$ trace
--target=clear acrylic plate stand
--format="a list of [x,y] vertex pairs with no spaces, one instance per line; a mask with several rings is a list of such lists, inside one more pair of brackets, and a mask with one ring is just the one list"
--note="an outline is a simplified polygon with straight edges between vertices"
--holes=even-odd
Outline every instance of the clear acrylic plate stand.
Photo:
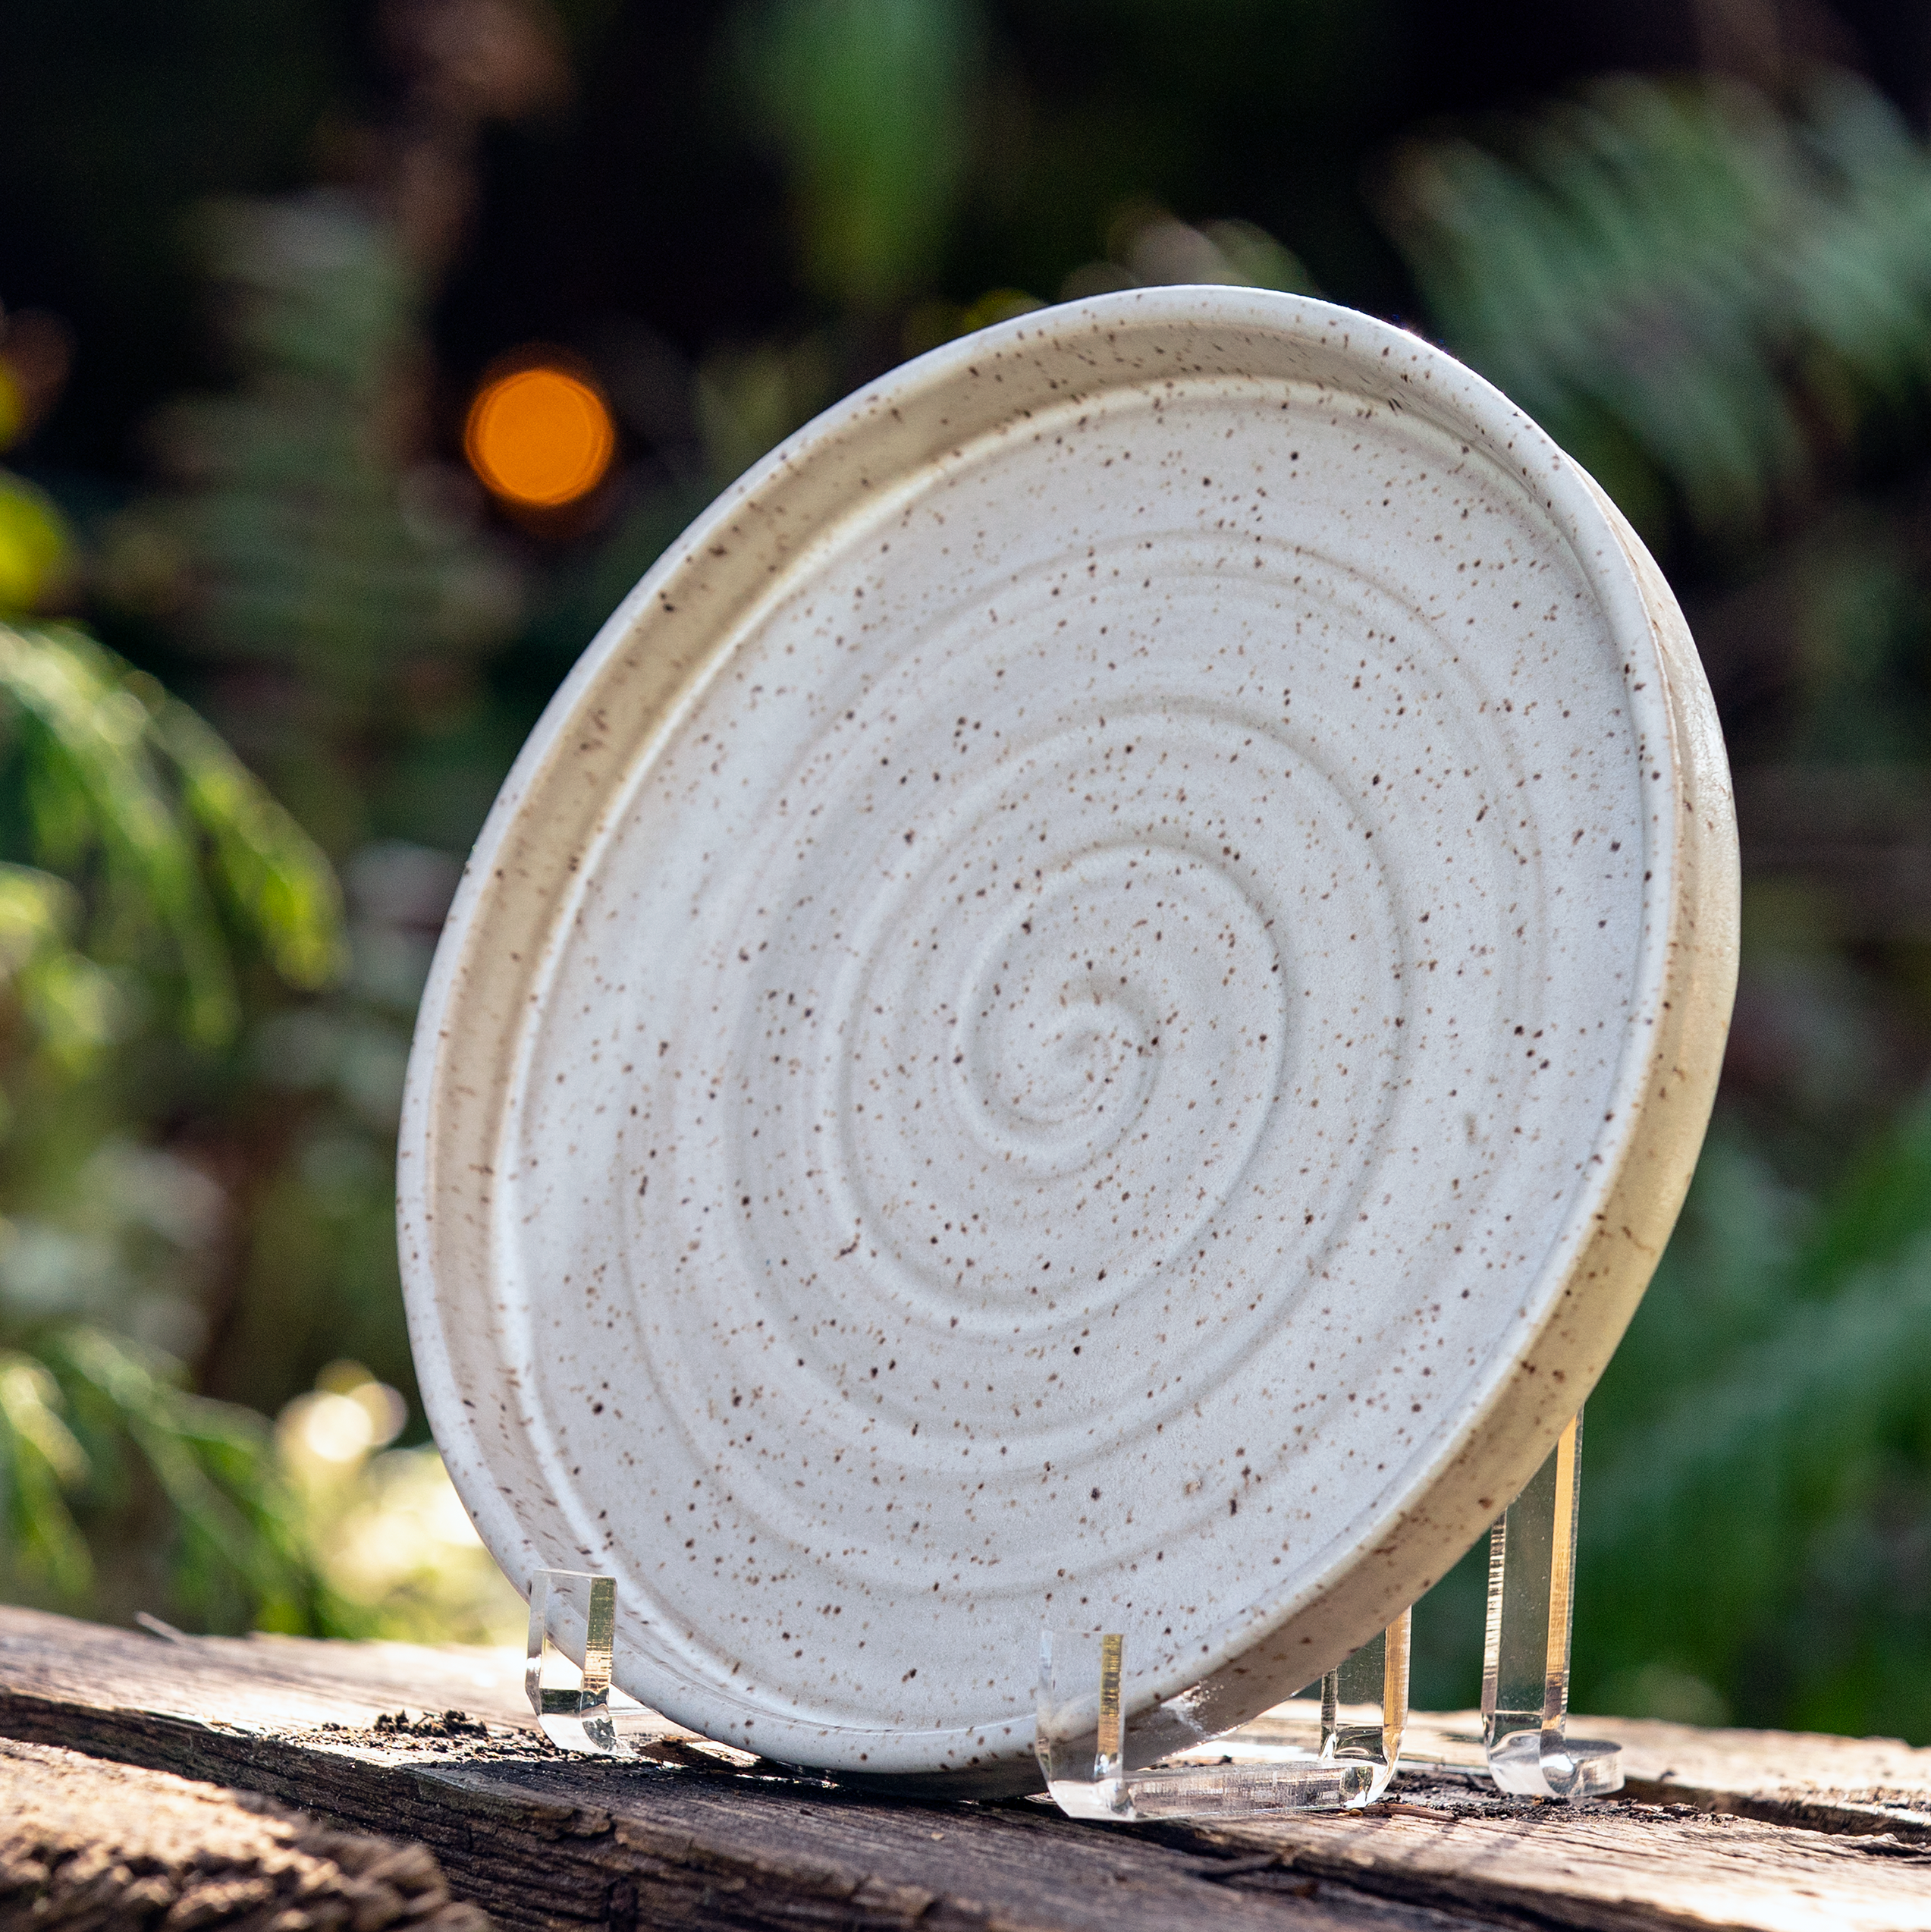
[[[1195,1693],[1187,1692],[1129,1721],[1123,1639],[1113,1634],[1072,1643],[1042,1635],[1036,1748],[1052,1798],[1069,1817],[1110,1820],[1254,1816],[1271,1812],[1359,1808],[1382,1797],[1399,1764],[1407,1716],[1410,1615],[1408,1612],[1321,1681],[1317,1697],[1292,1700],[1219,1737],[1207,1736],[1188,1715]],[[1482,1740],[1489,1776],[1508,1795],[1575,1801],[1615,1792],[1623,1784],[1619,1748],[1610,1742],[1566,1736],[1582,1416],[1578,1411],[1537,1475],[1493,1527],[1484,1648]]]
[[1566,1732],[1583,1417],[1578,1410],[1542,1467],[1492,1528],[1482,1696],[1484,1742],[1488,1770],[1499,1789],[1511,1795],[1575,1800],[1619,1790],[1624,1781],[1619,1746],[1605,1740],[1568,1739]]
[[[1070,1817],[1116,1822],[1361,1808],[1381,1798],[1399,1767],[1408,1720],[1411,1611],[1406,1611],[1303,1695],[1223,1734],[1201,1722],[1199,1688],[1134,1712],[1123,1635],[1042,1632],[1036,1691],[1035,1753],[1052,1800]],[[1482,1739],[1488,1773],[1509,1795],[1575,1801],[1615,1792],[1623,1783],[1619,1746],[1565,1735],[1583,1418],[1578,1411],[1540,1469],[1493,1527],[1484,1647]],[[615,1729],[611,1707],[616,1582],[611,1576],[550,1569],[536,1572],[531,1592],[526,1689],[545,1735],[563,1750],[620,1759],[635,1755]],[[582,1633],[582,1667],[567,1654]]]

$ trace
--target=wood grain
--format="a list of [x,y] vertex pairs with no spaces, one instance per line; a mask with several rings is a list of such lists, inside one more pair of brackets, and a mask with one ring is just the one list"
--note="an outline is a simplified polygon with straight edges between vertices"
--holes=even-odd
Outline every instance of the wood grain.
[[[1675,1805],[1836,1832],[1884,1833],[1931,1846],[1931,1750],[1883,1738],[1859,1739],[1820,1734],[1697,1727],[1649,1720],[1578,1716],[1570,1721],[1571,1735],[1611,1737],[1622,1745],[1627,1801]],[[1479,1713],[1471,1711],[1417,1717],[1407,1733],[1404,1753],[1426,1752],[1451,1764],[1477,1767],[1481,1762]]]
[[[1581,1720],[1591,1731],[1620,1731],[1644,1776],[1634,1797],[1574,1808],[1508,1800],[1452,1766],[1404,1774],[1394,1803],[1355,1816],[1307,1817],[1222,1830],[1082,1827],[1025,1800],[998,1805],[909,1803],[722,1765],[676,1728],[643,1713],[631,1726],[652,1758],[630,1766],[564,1758],[532,1731],[515,1660],[506,1654],[259,1638],[170,1642],[25,1611],[0,1610],[0,1733],[263,1793],[340,1827],[419,1841],[435,1852],[454,1892],[511,1927],[833,1927],[1124,1932],[1182,1924],[1207,1932],[1276,1927],[1452,1932],[1478,1926],[1914,1931],[1931,1924],[1931,1754],[1890,1744]],[[1451,1750],[1467,1719],[1423,1720]],[[1821,1808],[1809,1824],[1783,1822],[1778,1808]],[[1854,1828],[1820,1830],[1835,1806]]]
[[56,1748],[0,1741],[0,1932],[92,1932],[92,1927],[165,1927],[165,1932],[489,1932],[488,1920],[474,1905],[454,1902],[435,1858],[423,1846],[329,1829],[283,1807],[152,1770],[108,1764]]

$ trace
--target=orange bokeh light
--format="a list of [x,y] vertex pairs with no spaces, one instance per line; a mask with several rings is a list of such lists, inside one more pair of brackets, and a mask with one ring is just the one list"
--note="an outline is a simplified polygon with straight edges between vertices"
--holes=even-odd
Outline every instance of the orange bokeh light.
[[577,500],[594,488],[608,472],[615,450],[615,429],[604,398],[586,382],[554,366],[523,368],[488,382],[478,394],[469,409],[464,435],[464,451],[476,474],[492,493],[513,504],[534,508],[556,508]]

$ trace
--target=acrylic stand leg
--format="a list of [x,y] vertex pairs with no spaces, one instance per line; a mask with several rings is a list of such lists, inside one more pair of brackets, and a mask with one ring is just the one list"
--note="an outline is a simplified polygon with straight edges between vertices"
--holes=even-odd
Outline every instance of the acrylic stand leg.
[[[1276,1721],[1239,1761],[1216,1761],[1213,1741],[1187,1718],[1191,1692],[1170,1700],[1141,1724],[1141,1733],[1189,1748],[1141,1768],[1134,1768],[1126,1706],[1124,1639],[1117,1634],[1056,1645],[1050,1631],[1042,1632],[1035,1749],[1053,1800],[1070,1817],[1107,1820],[1210,1817],[1240,1817],[1283,1811],[1357,1808],[1379,1798],[1395,1772],[1407,1714],[1410,1618],[1408,1611],[1322,1680],[1319,1707],[1308,1704],[1303,1720]],[[1078,1657],[1084,1682],[1060,1683],[1060,1670]],[[1081,1695],[1094,1663],[1097,1663],[1097,1701]]]
[[1364,1764],[1380,1771],[1372,1795],[1378,1797],[1396,1767],[1408,1715],[1411,1611],[1405,1610],[1386,1630],[1356,1651],[1322,1682],[1322,1755],[1343,1764]]
[[1492,1529],[1482,1704],[1487,1767],[1499,1788],[1512,1795],[1574,1800],[1614,1791],[1623,1783],[1619,1748],[1607,1741],[1568,1739],[1565,1736],[1572,1616],[1582,1417],[1578,1411],[1542,1468]]
[[[548,1569],[535,1572],[530,1593],[526,1691],[542,1729],[551,1742],[565,1751],[614,1758],[629,1758],[634,1754],[614,1729],[609,1706],[615,1619],[615,1579],[611,1576]],[[552,1635],[567,1623],[582,1629],[583,1666],[579,1670]]]

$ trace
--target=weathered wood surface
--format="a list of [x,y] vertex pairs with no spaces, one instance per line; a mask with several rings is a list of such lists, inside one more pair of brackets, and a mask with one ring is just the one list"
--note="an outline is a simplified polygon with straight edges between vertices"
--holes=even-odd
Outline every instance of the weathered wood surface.
[[331,1830],[283,1806],[153,1770],[103,1762],[56,1748],[0,1740],[0,1932],[94,1932],[94,1928],[165,1928],[165,1932],[489,1932],[487,1918],[473,1905],[454,1902],[435,1859],[423,1845]]
[[[454,1891],[511,1927],[1034,1927],[1039,1932],[1325,1927],[1407,1932],[1484,1927],[1931,1930],[1931,1752],[1887,1743],[1581,1720],[1578,1729],[1622,1738],[1638,1782],[1625,1797],[1575,1808],[1507,1800],[1452,1769],[1404,1774],[1392,1803],[1361,1814],[1299,1817],[1217,1830],[1079,1826],[1031,1803],[946,1805],[898,1802],[731,1769],[660,1720],[639,1722],[654,1761],[626,1767],[561,1757],[532,1731],[515,1660],[502,1653],[315,1644],[285,1639],[165,1641],[23,1611],[0,1610],[0,1733],[262,1792],[341,1827],[419,1840],[435,1852]],[[1468,1754],[1466,1718],[1426,1720],[1444,1755]]]
[[[1694,1805],[1698,1809],[1832,1831],[1885,1834],[1931,1848],[1931,1751],[1888,1739],[1857,1739],[1822,1734],[1697,1727],[1647,1720],[1576,1717],[1568,1726],[1573,1736],[1610,1736],[1622,1745],[1627,1802]],[[1480,1764],[1479,1713],[1469,1711],[1418,1717],[1408,1733],[1409,1746],[1456,1764]]]

